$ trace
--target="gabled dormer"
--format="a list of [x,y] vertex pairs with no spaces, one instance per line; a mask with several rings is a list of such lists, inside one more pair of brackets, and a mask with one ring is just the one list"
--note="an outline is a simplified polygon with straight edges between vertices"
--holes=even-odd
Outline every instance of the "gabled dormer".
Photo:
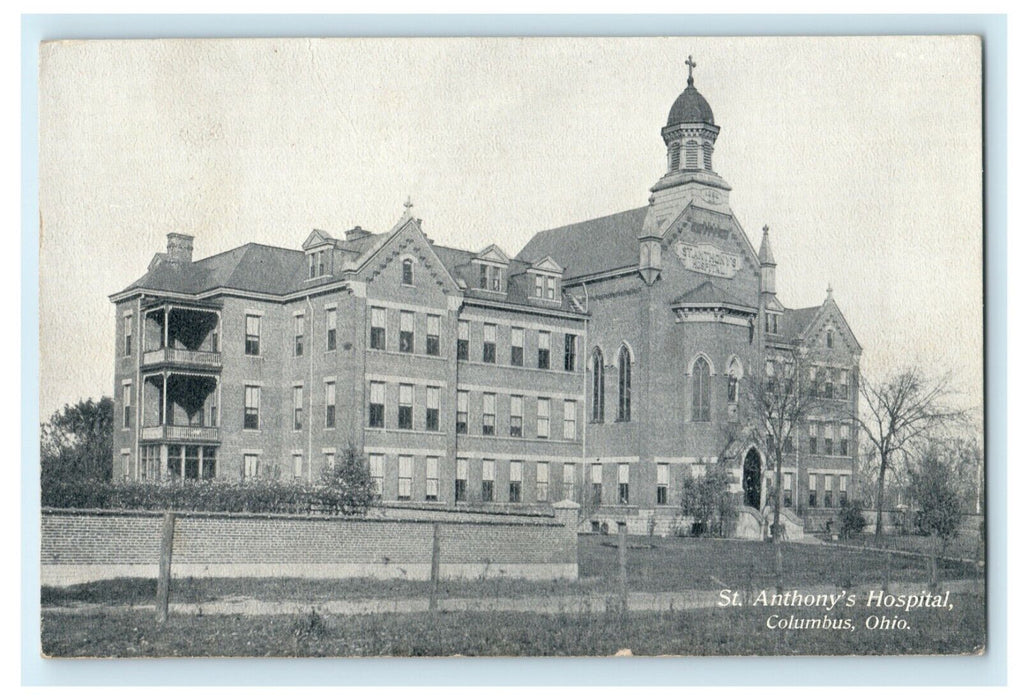
[[317,280],[334,275],[334,253],[337,241],[322,230],[314,229],[301,246],[306,256],[306,280]]
[[529,292],[528,296],[531,301],[540,301],[557,304],[561,304],[561,285],[563,273],[563,268],[552,258],[547,256],[532,264],[526,271]]
[[502,295],[506,295],[507,279],[507,271],[509,263],[509,257],[495,244],[486,248],[472,258],[471,264],[472,272],[470,284],[473,289]]
[[782,304],[772,294],[765,298],[763,306],[764,310],[763,327],[765,333],[772,335],[780,335],[784,332],[783,325],[783,315],[785,310]]

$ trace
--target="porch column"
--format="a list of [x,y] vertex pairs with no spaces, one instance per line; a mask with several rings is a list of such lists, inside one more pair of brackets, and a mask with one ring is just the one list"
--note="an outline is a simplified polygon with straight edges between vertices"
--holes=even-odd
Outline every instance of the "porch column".
[[159,446],[160,454],[160,480],[164,481],[168,479],[168,446],[164,443]]
[[170,318],[172,307],[168,305],[165,310],[164,315],[164,323],[163,336],[164,340],[163,345],[164,349],[169,349],[169,330]]
[[[161,399],[162,405],[161,425],[165,428],[168,424],[167,405],[168,381],[168,377],[166,371],[162,372],[163,383],[163,387]],[[167,433],[164,430],[164,435]]]

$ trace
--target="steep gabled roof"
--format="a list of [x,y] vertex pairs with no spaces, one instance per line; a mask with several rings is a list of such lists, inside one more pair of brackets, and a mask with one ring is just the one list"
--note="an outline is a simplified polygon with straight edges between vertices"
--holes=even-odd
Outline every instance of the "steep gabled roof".
[[677,307],[696,307],[725,306],[738,309],[755,312],[757,306],[741,300],[717,286],[710,281],[705,281],[696,287],[684,293],[673,301],[672,306]]
[[780,335],[785,336],[793,341],[801,338],[817,316],[822,306],[818,306],[793,309],[786,309],[784,313],[779,327]]

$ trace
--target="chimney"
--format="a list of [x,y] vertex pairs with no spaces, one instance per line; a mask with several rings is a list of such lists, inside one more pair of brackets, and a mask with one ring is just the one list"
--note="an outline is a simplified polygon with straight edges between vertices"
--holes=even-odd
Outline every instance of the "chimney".
[[370,231],[365,230],[360,227],[360,225],[356,225],[355,227],[345,232],[346,240],[353,241],[372,235]]
[[188,263],[192,263],[193,241],[195,236],[177,233],[167,233],[167,260],[175,264]]

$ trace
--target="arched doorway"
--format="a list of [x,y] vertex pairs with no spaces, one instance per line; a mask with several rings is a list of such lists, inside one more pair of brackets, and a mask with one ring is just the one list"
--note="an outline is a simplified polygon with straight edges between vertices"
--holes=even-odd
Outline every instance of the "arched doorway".
[[742,479],[742,485],[744,493],[744,505],[757,509],[761,506],[761,493],[762,463],[760,453],[754,448],[750,448],[746,454],[744,461]]

